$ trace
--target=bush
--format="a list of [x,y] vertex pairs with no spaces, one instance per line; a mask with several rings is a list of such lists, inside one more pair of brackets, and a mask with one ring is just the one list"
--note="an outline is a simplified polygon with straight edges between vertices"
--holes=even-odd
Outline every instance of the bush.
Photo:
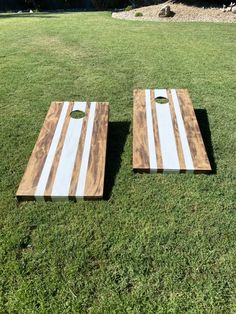
[[126,6],[124,5],[127,5],[128,0],[92,0],[92,2],[96,9],[102,10],[106,9],[117,8],[121,8]]
[[130,5],[126,7],[125,10],[125,11],[129,11],[133,9],[134,8]]
[[80,0],[37,0],[25,0],[25,3],[29,6],[27,7],[35,8],[43,10],[51,9],[49,10],[58,9],[65,9],[86,7],[86,2],[89,2],[85,0],[82,1]]
[[[164,0],[0,0],[0,10],[6,11],[9,10],[24,10],[29,8],[34,9],[44,10],[79,8],[94,8],[101,10],[116,8],[125,8],[128,4],[128,9],[142,6],[155,4],[159,4],[164,2]],[[222,0],[208,0],[207,3],[213,5],[211,6],[224,4],[228,5],[232,1]],[[187,0],[181,0],[182,3],[194,5],[199,6],[204,6],[205,2],[200,0],[201,1]]]
[[135,15],[135,17],[139,17],[143,16],[143,13],[141,12],[136,12]]
[[158,4],[164,1],[156,0],[130,0],[130,4],[131,3],[133,7],[137,7],[150,5],[154,4]]

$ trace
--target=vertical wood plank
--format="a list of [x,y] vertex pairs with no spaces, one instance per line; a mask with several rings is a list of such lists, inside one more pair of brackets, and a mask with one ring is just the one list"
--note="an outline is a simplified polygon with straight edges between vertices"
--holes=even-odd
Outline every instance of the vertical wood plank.
[[160,142],[159,131],[158,127],[157,116],[156,103],[154,90],[151,90],[151,99],[152,113],[153,125],[155,144],[156,154],[158,169],[157,167],[157,172],[159,173],[163,173],[163,162],[162,158]]
[[68,108],[67,113],[62,130],[59,142],[57,148],[53,163],[48,180],[45,191],[44,197],[46,201],[52,201],[51,194],[53,188],[53,184],[55,179],[58,166],[60,159],[61,154],[65,139],[67,130],[69,125],[70,117],[70,113],[72,112],[73,108],[73,104],[74,103],[70,102]]
[[88,102],[87,101],[85,115],[83,122],[82,130],[80,139],[76,155],[76,161],[75,161],[73,173],[71,181],[69,195],[69,199],[75,201],[76,199],[75,195],[79,177],[81,164],[83,151],[85,140],[86,133],[87,129],[88,118],[90,110],[90,103]]
[[186,167],[184,157],[181,140],[180,136],[177,122],[176,117],[172,96],[170,90],[167,90],[168,99],[169,101],[170,109],[174,131],[176,143],[178,156],[179,160],[180,168],[180,172],[186,172]]
[[39,135],[36,143],[33,150],[26,169],[18,189],[16,195],[18,200],[35,200],[34,194],[41,174],[42,169],[44,165],[54,134],[59,118],[62,109],[63,103],[61,102],[52,102],[47,114],[42,128]]
[[145,172],[149,172],[150,170],[149,154],[147,138],[146,112],[145,95],[145,90],[135,90],[133,95],[134,99],[133,114],[133,169],[137,171]]
[[206,172],[211,171],[211,167],[208,159],[203,141],[196,117],[188,91],[183,89],[178,89],[177,93],[179,100],[183,118],[185,124],[187,135],[188,140],[195,170],[193,171],[196,173]]
[[84,195],[84,199],[102,198],[103,194],[104,185],[105,167],[106,154],[107,138],[108,125],[109,111],[109,107],[108,103],[97,103],[92,136],[90,151],[88,167]]

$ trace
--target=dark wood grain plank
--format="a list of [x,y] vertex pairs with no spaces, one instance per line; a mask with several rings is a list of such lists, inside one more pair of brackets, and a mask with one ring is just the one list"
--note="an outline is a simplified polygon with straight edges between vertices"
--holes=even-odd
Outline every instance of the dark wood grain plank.
[[133,95],[134,99],[133,110],[133,170],[143,172],[149,172],[150,170],[149,154],[147,132],[146,111],[145,94],[145,90],[135,90]]
[[184,157],[181,140],[177,121],[175,111],[172,97],[171,92],[170,90],[167,90],[167,92],[170,108],[171,115],[175,138],[176,142],[177,150],[180,166],[180,172],[186,172],[186,167]]
[[70,119],[70,113],[72,112],[74,103],[72,102],[70,102],[68,107],[66,116],[62,130],[59,142],[57,148],[54,158],[53,162],[46,187],[44,197],[46,201],[51,201],[51,193],[53,188],[53,184],[56,176],[57,169],[59,164],[60,158],[66,135],[67,130],[69,125]]
[[157,171],[159,173],[163,173],[163,162],[162,158],[160,141],[159,134],[158,124],[157,120],[157,116],[156,103],[154,90],[152,90],[150,91],[151,97],[151,101],[152,115],[153,125],[153,129],[155,144],[156,156],[158,168]]
[[97,103],[96,108],[92,137],[90,151],[88,167],[85,187],[84,198],[85,199],[102,198],[103,196],[104,185],[105,167],[106,158],[107,136],[108,129],[109,111],[109,103]]
[[201,172],[205,173],[211,171],[211,168],[206,151],[201,134],[196,117],[190,97],[188,91],[183,89],[178,89],[177,93],[180,105],[185,126],[192,157],[195,170],[193,171],[196,173],[201,173]]
[[82,158],[85,140],[87,129],[88,120],[90,109],[90,104],[88,101],[86,105],[85,115],[83,119],[83,123],[81,132],[80,139],[76,155],[76,158],[73,171],[70,187],[69,195],[69,199],[74,201],[76,200],[75,196],[80,172]]
[[34,200],[34,194],[45,162],[54,134],[61,112],[63,103],[61,102],[52,102],[45,119],[44,123],[37,140],[33,150],[26,169],[16,194],[18,200]]

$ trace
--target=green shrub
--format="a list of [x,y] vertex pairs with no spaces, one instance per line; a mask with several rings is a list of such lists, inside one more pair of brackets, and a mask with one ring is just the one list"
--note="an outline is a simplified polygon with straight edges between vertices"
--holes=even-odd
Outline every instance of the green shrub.
[[15,10],[25,10],[29,9],[48,10],[65,9],[80,8],[89,9],[93,8],[100,9],[123,8],[132,3],[128,0],[0,0],[0,11]]
[[143,13],[141,12],[136,12],[135,15],[135,17],[139,17],[143,16]]
[[130,5],[126,7],[125,10],[125,11],[129,11],[133,9],[134,8]]
[[92,0],[92,2],[96,9],[102,9],[119,8],[124,7],[127,3],[127,1],[125,0]]

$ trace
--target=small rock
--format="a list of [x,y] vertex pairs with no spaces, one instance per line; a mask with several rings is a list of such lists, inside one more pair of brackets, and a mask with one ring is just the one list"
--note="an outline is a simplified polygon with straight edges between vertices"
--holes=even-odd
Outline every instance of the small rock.
[[232,13],[236,14],[236,6],[233,6],[232,9]]
[[162,8],[161,9],[158,14],[159,17],[170,17],[171,14],[171,10],[169,5],[167,5]]
[[18,14],[22,14],[23,12],[21,10],[16,13]]
[[30,9],[29,13],[32,14],[34,12]]

